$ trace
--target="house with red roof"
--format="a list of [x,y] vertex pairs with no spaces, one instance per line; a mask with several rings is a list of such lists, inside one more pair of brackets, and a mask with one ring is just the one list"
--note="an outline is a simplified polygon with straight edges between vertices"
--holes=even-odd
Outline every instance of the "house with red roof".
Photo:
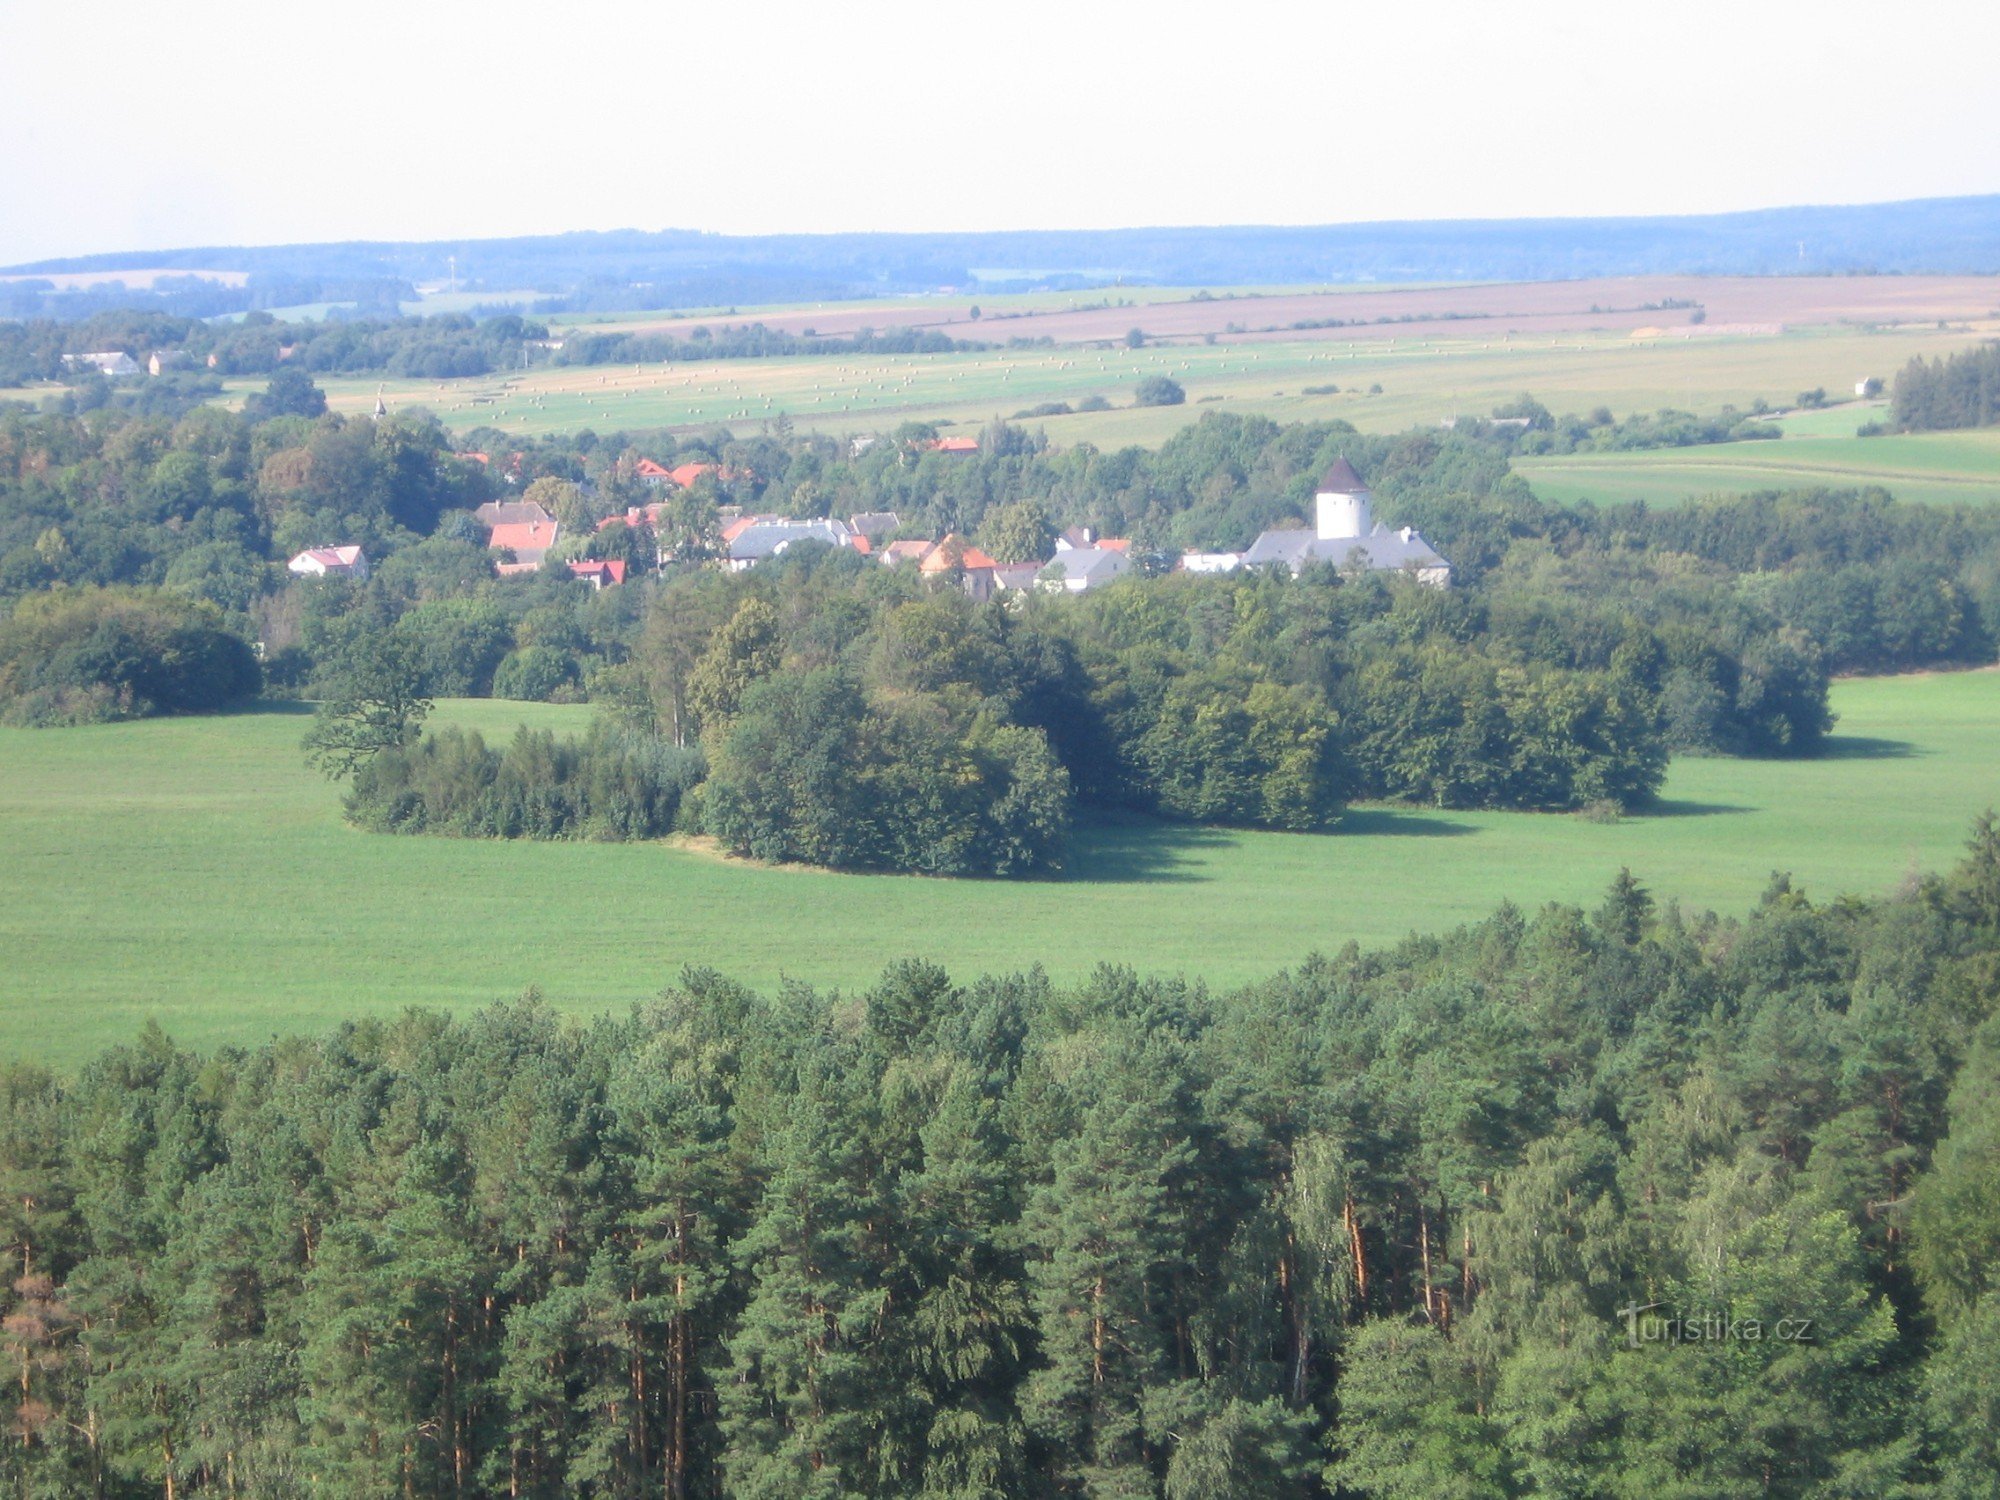
[[356,544],[337,547],[308,549],[291,558],[287,566],[290,573],[300,576],[343,576],[365,581],[369,575],[369,565],[362,548]]
[[948,534],[919,562],[919,572],[928,578],[941,579],[957,577],[965,591],[978,602],[991,597],[995,587],[995,561],[981,550],[963,541],[955,534]]
[[567,565],[572,575],[589,583],[596,590],[601,591],[604,587],[620,585],[626,580],[627,563],[621,559],[602,560],[572,560]]
[[935,547],[935,543],[920,539],[902,539],[889,542],[879,551],[884,565],[893,566],[902,562],[912,562],[921,564]]
[[968,436],[947,436],[933,439],[919,445],[923,450],[956,457],[963,457],[975,454],[979,451],[979,440]]
[[650,459],[640,458],[635,466],[634,475],[642,482],[656,487],[673,481],[673,473],[664,466]]
[[494,550],[510,551],[517,569],[533,570],[539,568],[548,550],[555,545],[560,529],[559,523],[552,520],[504,522],[493,526],[489,534],[488,547]]

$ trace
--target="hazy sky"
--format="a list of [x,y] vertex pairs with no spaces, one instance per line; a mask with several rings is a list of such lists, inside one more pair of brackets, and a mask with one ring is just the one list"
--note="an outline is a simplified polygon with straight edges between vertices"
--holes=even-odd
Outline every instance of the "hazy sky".
[[366,238],[431,239],[618,227],[775,231],[1023,228],[1709,211],[1810,202],[1851,202],[2000,191],[2000,125],[1993,112],[2000,4],[1759,0],[1675,4],[1402,1],[1238,3],[772,4],[356,0],[339,4],[0,0],[0,263],[109,250]]

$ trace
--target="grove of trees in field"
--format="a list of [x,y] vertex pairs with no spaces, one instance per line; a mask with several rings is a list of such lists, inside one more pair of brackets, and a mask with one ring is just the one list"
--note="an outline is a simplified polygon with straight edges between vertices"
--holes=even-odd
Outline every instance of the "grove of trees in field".
[[1988,342],[1936,360],[1913,359],[1896,377],[1891,400],[1892,419],[1896,427],[1912,431],[1982,427],[2000,422],[2000,344]]
[[866,993],[748,992],[713,972],[689,972],[633,1013],[565,1024],[530,997],[459,1020],[431,1012],[200,1057],[152,1029],[63,1079],[17,1063],[0,1071],[2,1482],[18,1495],[993,1497],[1986,1496],[2000,1467],[2000,1020],[2000,831],[1986,818],[1959,868],[1884,900],[1816,902],[1777,876],[1755,911],[1731,920],[1665,909],[1623,875],[1595,910],[1502,908],[1485,922],[1383,952],[1319,954],[1234,993],[1108,968],[1070,988],[1033,971],[974,979],[899,960]]

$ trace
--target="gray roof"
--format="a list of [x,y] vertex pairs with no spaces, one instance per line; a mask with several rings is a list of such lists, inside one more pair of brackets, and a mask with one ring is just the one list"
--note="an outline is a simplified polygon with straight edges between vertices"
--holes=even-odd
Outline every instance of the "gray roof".
[[479,522],[489,527],[503,524],[546,523],[554,519],[539,502],[525,501],[488,501],[476,508],[473,514]]
[[874,512],[854,515],[850,519],[849,524],[854,532],[874,538],[894,532],[900,525],[899,516],[893,512]]
[[1092,547],[1061,550],[1056,553],[1049,566],[1062,568],[1066,577],[1094,583],[1108,581],[1124,573],[1130,566],[1130,558],[1122,551]]
[[1037,561],[1013,564],[997,564],[993,570],[995,585],[1003,589],[1023,590],[1032,589],[1040,572],[1045,565]]
[[1378,524],[1367,537],[1322,538],[1312,530],[1301,528],[1267,531],[1260,535],[1242,559],[1247,567],[1284,563],[1296,572],[1309,561],[1318,560],[1345,566],[1357,553],[1360,565],[1376,570],[1397,570],[1407,567],[1428,568],[1450,566],[1415,530],[1392,531]]
[[820,541],[836,546],[845,545],[853,531],[846,523],[831,519],[787,520],[754,524],[740,532],[730,544],[729,557],[737,561],[754,561],[774,556],[795,541]]

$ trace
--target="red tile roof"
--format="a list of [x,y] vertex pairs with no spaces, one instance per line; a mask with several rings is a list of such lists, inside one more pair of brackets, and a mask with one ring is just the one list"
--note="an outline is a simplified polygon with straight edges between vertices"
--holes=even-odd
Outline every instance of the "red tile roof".
[[1094,544],[1097,549],[1116,552],[1127,552],[1130,546],[1129,539],[1120,538],[1112,539],[1101,539]]
[[634,471],[637,477],[643,479],[672,478],[671,471],[651,459],[642,458],[637,461]]
[[579,578],[597,577],[615,585],[622,584],[625,580],[627,565],[623,559],[569,561],[568,567],[572,574]]
[[955,454],[979,452],[979,443],[976,438],[959,436],[934,438],[923,445],[929,451]]
[[974,546],[960,542],[955,535],[949,535],[924,557],[919,570],[928,574],[942,572],[954,566],[952,554],[956,553],[956,566],[964,570],[991,569],[997,566],[992,558]]
[[537,557],[555,543],[559,527],[555,522],[525,521],[494,525],[489,535],[488,546],[495,549],[506,548],[525,560],[524,554],[533,554]]

